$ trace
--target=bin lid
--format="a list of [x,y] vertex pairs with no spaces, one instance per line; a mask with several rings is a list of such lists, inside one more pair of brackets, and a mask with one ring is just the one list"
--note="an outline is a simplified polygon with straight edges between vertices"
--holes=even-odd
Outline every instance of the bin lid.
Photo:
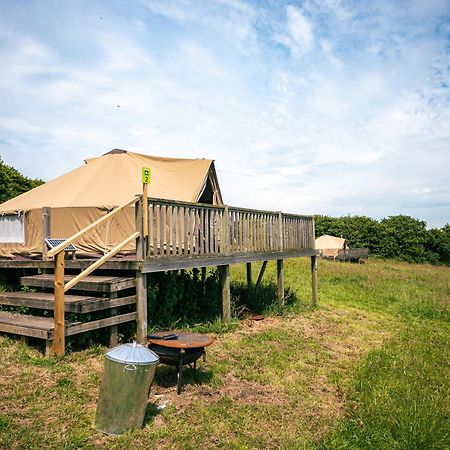
[[120,345],[111,349],[107,352],[105,356],[106,358],[116,362],[129,364],[142,365],[156,364],[160,361],[158,355],[146,347],[140,344],[133,342],[135,343],[128,343]]

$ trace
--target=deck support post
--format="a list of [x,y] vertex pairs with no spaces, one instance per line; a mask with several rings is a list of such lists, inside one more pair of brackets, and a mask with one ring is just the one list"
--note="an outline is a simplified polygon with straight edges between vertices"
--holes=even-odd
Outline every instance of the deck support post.
[[317,306],[318,302],[318,297],[317,276],[317,256],[311,256],[311,266],[312,286],[312,302],[313,306]]
[[53,347],[53,341],[52,339],[48,339],[44,342],[46,343],[45,352],[45,356],[50,356],[52,355]]
[[[109,346],[112,347],[116,346],[118,343],[118,325],[116,324],[111,326],[110,325],[109,331],[110,335],[110,339]],[[118,312],[118,308],[111,308],[109,313],[110,317],[112,317],[116,316]],[[114,299],[118,298],[118,292],[110,292],[109,297],[110,299]]]
[[247,262],[246,264],[247,282],[248,287],[251,287],[253,283],[252,282],[252,266],[251,262]]
[[137,321],[137,327],[136,338],[137,342],[143,344],[146,342],[147,330],[147,275],[140,271],[136,271],[136,299]]
[[265,260],[262,265],[260,271],[256,284],[256,288],[257,287],[261,284],[263,276],[265,272],[266,267],[268,262],[269,261]]
[[64,355],[65,347],[64,299],[64,251],[55,254],[55,260],[54,293],[54,337],[51,354],[58,356]]
[[229,323],[231,320],[231,299],[230,282],[231,278],[230,273],[230,265],[222,265],[224,266],[219,266],[221,286],[222,290],[222,304],[223,318],[224,322]]
[[[144,344],[146,340],[148,324],[147,321],[147,275],[140,270],[136,270],[136,300],[137,324],[136,339],[138,343]],[[141,198],[135,205],[136,230],[140,233],[136,240],[136,256],[139,261],[144,261],[145,257],[145,239],[143,231],[143,199]]]
[[202,290],[203,298],[205,298],[206,292],[206,283],[207,271],[206,267],[202,267],[201,270],[201,276]]
[[283,259],[279,259],[281,260],[277,260],[277,279],[278,295],[278,299],[280,308],[283,308],[285,304],[284,289],[284,273],[283,269],[284,263]]

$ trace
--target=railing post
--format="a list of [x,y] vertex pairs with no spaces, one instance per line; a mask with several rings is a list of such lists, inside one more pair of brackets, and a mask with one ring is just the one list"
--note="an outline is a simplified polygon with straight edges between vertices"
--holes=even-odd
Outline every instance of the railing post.
[[48,260],[47,251],[48,253],[48,248],[45,239],[51,237],[51,208],[49,207],[43,207],[42,210],[42,231],[43,229],[42,236],[42,258],[43,262]]
[[230,240],[229,219],[229,209],[227,205],[226,205],[223,212],[222,229],[222,237],[224,245],[225,250],[225,254],[228,255],[230,254]]
[[[140,270],[136,270],[136,300],[137,322],[136,340],[140,343],[145,344],[147,332],[147,275]],[[143,197],[135,203],[135,208],[136,230],[139,234],[136,240],[136,259],[142,261],[145,259],[145,239],[143,233]]]
[[54,335],[51,354],[58,356],[63,355],[65,350],[65,340],[64,293],[64,251],[55,254],[54,284]]
[[279,242],[280,252],[283,252],[283,224],[282,220],[283,220],[282,214],[280,211],[278,214],[278,226]]

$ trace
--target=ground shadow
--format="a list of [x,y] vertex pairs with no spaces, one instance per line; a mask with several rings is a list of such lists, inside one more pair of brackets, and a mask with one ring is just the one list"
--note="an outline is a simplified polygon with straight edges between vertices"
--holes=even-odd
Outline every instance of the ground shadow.
[[[184,364],[182,376],[183,385],[200,385],[207,384],[213,379],[213,372],[202,367],[198,367],[195,371],[187,365]],[[162,364],[157,367],[155,374],[154,384],[160,387],[167,388],[177,386],[177,371],[175,367]]]
[[156,404],[148,402],[144,418],[143,425],[144,426],[153,422],[154,422],[155,418],[161,413],[161,411]]

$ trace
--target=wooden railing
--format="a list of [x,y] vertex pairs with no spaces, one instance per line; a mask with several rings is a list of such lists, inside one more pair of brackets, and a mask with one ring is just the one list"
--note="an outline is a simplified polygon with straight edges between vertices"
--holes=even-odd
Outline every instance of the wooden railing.
[[134,204],[140,200],[141,196],[136,196],[135,198],[116,208],[107,214],[83,229],[73,235],[49,251],[46,256],[55,258],[54,283],[54,336],[52,348],[52,353],[56,355],[63,355],[65,346],[65,319],[64,296],[65,292],[72,288],[87,276],[106,262],[132,241],[137,239],[141,233],[137,231],[117,245],[102,257],[85,269],[79,274],[65,284],[65,273],[64,250],[68,245],[72,244],[85,235],[126,208]]
[[244,253],[294,251],[314,248],[314,239],[313,218],[309,216],[304,216],[223,206],[214,206],[202,204],[168,201],[160,199],[149,199],[148,208],[149,233],[148,242],[145,254],[146,259],[166,257],[218,256]]
[[[251,253],[275,253],[264,257],[269,259],[274,256],[281,260],[286,253],[314,249],[314,221],[312,217],[223,206],[214,206],[210,205],[149,198],[147,203],[142,199],[146,197],[145,193],[120,206],[69,238],[48,252],[46,256],[55,258],[55,270],[54,279],[55,293],[53,354],[60,355],[64,353],[64,293],[106,262],[126,246],[136,239],[136,259],[140,261],[161,258],[183,259],[202,256],[213,256],[226,257],[232,255],[245,255]],[[135,204],[136,224],[136,231],[76,276],[66,283],[64,277],[64,248],[82,237],[121,211]],[[143,318],[138,326],[138,335],[144,336],[146,331],[146,310],[145,301],[137,302],[137,316]],[[139,284],[143,274],[138,271],[136,277],[137,295],[143,298],[146,294],[145,288]]]

